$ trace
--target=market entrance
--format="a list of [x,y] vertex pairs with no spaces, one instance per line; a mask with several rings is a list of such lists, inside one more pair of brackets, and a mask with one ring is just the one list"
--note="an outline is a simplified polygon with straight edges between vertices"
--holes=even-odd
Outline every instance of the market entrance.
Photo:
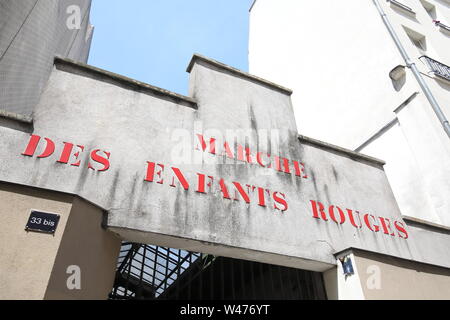
[[249,300],[254,299],[265,300],[306,300],[327,299],[321,273],[243,260],[222,257],[157,246],[130,243],[126,242],[122,246],[118,262],[114,287],[108,298],[115,300],[127,299],[164,300]]

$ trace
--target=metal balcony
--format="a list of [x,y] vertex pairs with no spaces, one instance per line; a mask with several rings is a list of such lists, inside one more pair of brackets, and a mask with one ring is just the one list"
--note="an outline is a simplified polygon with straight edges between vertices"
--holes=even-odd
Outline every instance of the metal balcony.
[[427,56],[421,56],[419,59],[427,64],[430,69],[434,74],[434,75],[442,78],[448,81],[450,81],[450,67],[446,65]]

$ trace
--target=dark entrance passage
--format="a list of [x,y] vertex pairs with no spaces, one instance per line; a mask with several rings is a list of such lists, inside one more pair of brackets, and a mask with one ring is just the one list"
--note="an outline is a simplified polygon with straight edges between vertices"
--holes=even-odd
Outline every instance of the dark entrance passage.
[[123,243],[120,254],[114,287],[109,299],[132,299],[199,300],[249,300],[253,299],[264,300],[308,300],[327,299],[321,273],[248,261],[215,256],[162,247],[129,243]]

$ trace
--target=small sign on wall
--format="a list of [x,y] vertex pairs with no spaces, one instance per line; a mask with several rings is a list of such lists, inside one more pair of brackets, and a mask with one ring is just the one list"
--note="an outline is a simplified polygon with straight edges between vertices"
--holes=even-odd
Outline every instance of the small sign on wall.
[[26,231],[40,232],[43,233],[54,234],[56,230],[60,217],[60,215],[56,214],[48,213],[32,210],[29,218],[25,228]]

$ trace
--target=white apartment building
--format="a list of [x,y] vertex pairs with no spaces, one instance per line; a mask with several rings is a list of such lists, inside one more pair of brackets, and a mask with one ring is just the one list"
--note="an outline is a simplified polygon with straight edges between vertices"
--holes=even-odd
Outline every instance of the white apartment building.
[[[450,137],[444,128],[446,119],[450,118],[450,5],[449,0],[403,0],[393,1],[352,0],[340,1],[256,0],[250,10],[250,40],[249,51],[250,73],[270,80],[293,89],[292,97],[299,133],[386,160],[385,170],[403,216],[415,221],[428,223],[446,228],[450,227]],[[426,86],[420,85],[420,78]],[[428,98],[425,86],[429,88]],[[416,66],[417,76],[413,72]]]

